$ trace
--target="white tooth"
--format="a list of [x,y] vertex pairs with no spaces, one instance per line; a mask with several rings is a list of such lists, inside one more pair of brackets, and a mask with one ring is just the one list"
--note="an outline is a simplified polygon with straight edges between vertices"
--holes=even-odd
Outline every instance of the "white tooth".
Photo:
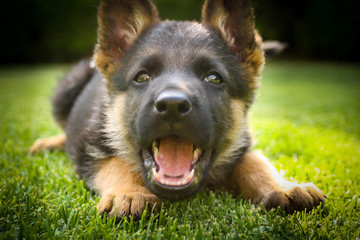
[[196,148],[194,151],[193,161],[192,164],[194,164],[197,160],[198,162],[199,157],[201,156],[202,152],[199,148]]
[[152,146],[153,148],[154,157],[156,160],[156,156],[158,155],[158,147],[156,141],[154,141]]
[[152,170],[154,178],[158,180],[160,176],[159,175],[156,171],[156,170],[154,167]]
[[153,151],[154,155],[154,159],[156,159],[158,154],[158,150],[156,147]]
[[184,179],[181,183],[181,185],[185,185],[187,183],[187,179]]
[[194,169],[192,169],[190,173],[187,177],[186,180],[191,181],[193,179],[194,175]]
[[199,148],[198,148],[194,150],[194,158],[197,159],[199,158],[202,152]]

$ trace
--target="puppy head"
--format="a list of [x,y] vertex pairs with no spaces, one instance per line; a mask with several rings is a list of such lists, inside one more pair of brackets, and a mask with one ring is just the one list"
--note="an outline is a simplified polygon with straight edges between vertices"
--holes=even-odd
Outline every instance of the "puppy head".
[[253,98],[253,94],[263,61],[263,53],[254,26],[252,11],[247,1],[221,1],[209,0],[204,3],[202,24],[193,22],[158,21],[157,12],[150,1],[103,0],[99,10],[99,43],[95,53],[97,67],[107,79],[111,98],[108,111],[106,130],[113,141],[109,143],[111,148],[119,150],[118,155],[124,155],[124,149],[132,153],[128,159],[135,165],[141,166],[148,188],[158,196],[170,199],[179,199],[187,197],[199,190],[209,174],[213,176],[225,174],[212,167],[232,164],[245,148],[249,147],[246,125],[246,111]]

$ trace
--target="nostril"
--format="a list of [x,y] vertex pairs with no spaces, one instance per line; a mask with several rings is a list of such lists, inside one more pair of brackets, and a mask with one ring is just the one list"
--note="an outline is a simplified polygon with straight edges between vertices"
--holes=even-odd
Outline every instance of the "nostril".
[[181,103],[178,106],[178,112],[182,114],[185,114],[191,111],[191,106],[189,102],[187,101],[185,101]]
[[155,106],[156,110],[160,113],[162,113],[166,112],[167,108],[167,106],[165,102],[161,101],[157,101],[155,104]]

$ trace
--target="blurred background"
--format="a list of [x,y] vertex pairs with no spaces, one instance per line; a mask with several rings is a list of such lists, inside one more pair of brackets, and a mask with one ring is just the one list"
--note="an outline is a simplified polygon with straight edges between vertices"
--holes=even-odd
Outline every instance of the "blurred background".
[[[61,62],[71,62],[83,57],[91,55],[96,41],[96,13],[99,0],[25,0],[21,1],[2,1],[0,15],[2,25],[1,30],[1,44],[0,63],[5,64]],[[277,40],[288,43],[289,47],[281,57],[289,57],[319,59],[342,61],[358,61],[360,37],[359,30],[360,23],[359,18],[359,1],[351,0],[252,0],[255,11],[257,27],[265,40]],[[199,0],[153,0],[159,9],[161,19],[192,20],[200,20],[200,12],[203,1]]]

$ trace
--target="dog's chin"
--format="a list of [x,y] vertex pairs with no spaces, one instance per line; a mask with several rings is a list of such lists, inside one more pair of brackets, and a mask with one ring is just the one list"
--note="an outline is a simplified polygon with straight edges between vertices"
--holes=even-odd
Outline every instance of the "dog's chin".
[[161,198],[171,200],[180,200],[188,197],[194,194],[200,189],[209,167],[210,166],[213,149],[202,150],[202,149],[196,147],[191,140],[181,137],[172,135],[166,137],[160,138],[153,141],[152,145],[148,148],[142,149],[142,155],[145,173],[145,178],[147,178],[147,187],[156,195]]

